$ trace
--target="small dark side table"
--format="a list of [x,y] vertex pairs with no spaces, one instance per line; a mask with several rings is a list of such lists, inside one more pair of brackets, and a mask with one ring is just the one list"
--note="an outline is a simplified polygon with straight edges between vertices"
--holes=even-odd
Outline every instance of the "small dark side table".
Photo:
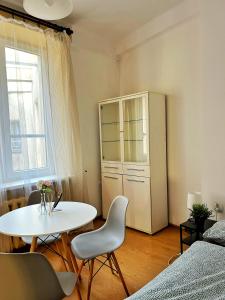
[[[197,227],[195,223],[191,220],[190,219],[185,222],[180,224],[180,252],[182,255],[183,251],[183,244],[190,246],[191,245],[196,241],[201,240],[203,240],[203,233],[208,229],[213,226],[216,222],[215,220],[207,219],[205,222],[203,231],[200,232]],[[187,232],[190,234],[186,237],[183,237],[183,231]]]

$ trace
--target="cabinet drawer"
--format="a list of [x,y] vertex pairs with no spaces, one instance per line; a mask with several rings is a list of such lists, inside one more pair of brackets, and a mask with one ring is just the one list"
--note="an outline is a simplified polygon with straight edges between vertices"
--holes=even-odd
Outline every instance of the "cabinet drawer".
[[135,176],[151,177],[150,176],[150,168],[149,166],[133,165],[123,165],[123,174]]
[[102,163],[101,169],[102,167],[102,173],[106,173],[105,172],[109,173],[122,174],[122,164],[110,163]]

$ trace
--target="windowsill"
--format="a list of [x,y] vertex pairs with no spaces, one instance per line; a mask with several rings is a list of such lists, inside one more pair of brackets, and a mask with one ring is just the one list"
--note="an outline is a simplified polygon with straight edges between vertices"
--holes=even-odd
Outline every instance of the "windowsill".
[[56,176],[54,175],[50,176],[46,176],[35,178],[34,178],[27,180],[20,180],[12,182],[10,182],[2,184],[2,188],[5,189],[17,189],[21,187],[21,188],[25,186],[26,185],[31,185],[36,183],[41,180],[47,180],[52,181],[56,179]]

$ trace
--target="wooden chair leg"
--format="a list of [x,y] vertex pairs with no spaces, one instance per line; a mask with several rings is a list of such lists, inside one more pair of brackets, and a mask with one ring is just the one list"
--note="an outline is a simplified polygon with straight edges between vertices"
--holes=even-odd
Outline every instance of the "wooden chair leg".
[[66,271],[68,271],[68,269],[64,258],[63,257],[63,252],[59,244],[57,244],[61,241],[57,241],[55,242],[57,251],[61,256],[61,258],[62,260]]
[[37,247],[37,237],[34,236],[32,239],[31,247],[30,248],[30,252],[35,252]]
[[89,276],[88,285],[87,300],[91,299],[90,298],[91,288],[93,278],[94,262],[95,259],[91,259],[91,262]]
[[80,280],[80,275],[84,265],[85,265],[85,261],[83,259],[81,263],[81,264],[78,270],[77,275],[79,278]]
[[111,258],[111,254],[108,253],[107,255],[109,263],[109,265],[111,269],[112,274],[114,275],[113,267]]
[[[69,247],[69,251],[70,255],[74,268],[78,274],[78,264],[76,258],[72,252],[71,248],[71,244],[68,234],[67,235],[67,240]],[[80,275],[79,278],[81,279]]]
[[122,283],[127,296],[129,296],[129,292],[127,288],[126,284],[121,271],[117,260],[115,255],[113,251],[112,254],[111,253],[113,260],[114,264],[117,270]]
[[61,236],[63,251],[64,254],[63,254],[67,261],[68,269],[70,272],[74,272],[74,269],[72,261],[70,255],[69,251],[69,247],[67,237],[67,233],[65,232],[66,233],[62,233]]
[[77,273],[78,278],[77,283],[77,287],[76,285],[77,291],[77,292],[79,300],[82,300],[81,293],[79,288],[80,280],[81,277],[80,276],[82,270],[85,263],[84,259],[81,263],[80,267]]
[[78,299],[81,300],[82,300],[81,294],[78,284],[79,286],[79,282],[77,282],[76,290],[77,290]]

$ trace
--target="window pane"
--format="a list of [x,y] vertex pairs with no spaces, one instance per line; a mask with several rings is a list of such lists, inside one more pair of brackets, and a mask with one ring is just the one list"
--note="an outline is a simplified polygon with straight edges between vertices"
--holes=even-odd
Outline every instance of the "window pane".
[[21,138],[11,138],[12,159],[13,171],[19,171],[37,169],[44,168],[47,166],[46,159],[46,149],[45,138],[23,138],[19,137]]
[[[11,93],[8,95],[9,103],[9,107],[10,123],[16,121],[20,122],[20,130],[21,134],[44,134],[44,124],[43,117],[41,113],[38,109],[38,106],[33,105],[31,93]],[[11,129],[11,134],[13,134],[12,130]]]
[[[21,139],[19,138],[12,138],[11,141],[11,145],[12,153],[21,153],[22,151]],[[20,129],[20,122],[17,120],[13,121],[11,121],[10,124],[11,134],[16,135],[20,135],[21,130]]]
[[46,162],[47,152],[46,139],[44,109],[41,80],[41,69],[39,57],[31,53],[9,48],[5,48],[8,96],[10,133],[11,144],[12,166],[13,171],[22,171],[35,169],[39,169],[47,167],[47,160]]
[[32,80],[32,79],[35,75],[35,74],[37,67],[35,66],[28,66],[24,65],[21,73],[21,67],[19,66],[15,66],[15,64],[8,64],[8,63],[6,64],[7,68],[7,76],[8,80],[18,79],[25,80]]
[[22,147],[21,142],[21,138],[12,138],[11,141],[11,147],[13,155],[15,153],[22,153],[22,149],[21,151]]
[[20,81],[14,81],[10,80],[10,82],[8,79],[8,91],[9,93],[14,92],[28,92],[32,93],[33,89],[33,82],[31,81],[23,81],[19,79],[18,80]]
[[29,52],[22,51],[10,48],[6,48],[6,52],[5,50],[6,56],[6,62],[12,62],[19,63],[36,64],[38,63],[38,59],[37,55],[29,53]]
[[[40,67],[38,64],[35,66],[29,67],[22,65],[18,66],[11,64],[10,65],[6,63],[8,90],[9,113],[10,123],[16,121],[20,122],[20,130],[21,134],[45,134],[44,123],[44,111],[43,106],[42,91],[40,83]],[[30,61],[32,56],[33,61],[38,62],[38,55],[30,54],[26,52],[19,51],[14,49],[7,48],[5,49],[6,55],[6,59],[8,56],[8,59],[14,57],[14,62],[17,63],[17,59],[21,59],[24,58],[24,64],[28,61]]]

